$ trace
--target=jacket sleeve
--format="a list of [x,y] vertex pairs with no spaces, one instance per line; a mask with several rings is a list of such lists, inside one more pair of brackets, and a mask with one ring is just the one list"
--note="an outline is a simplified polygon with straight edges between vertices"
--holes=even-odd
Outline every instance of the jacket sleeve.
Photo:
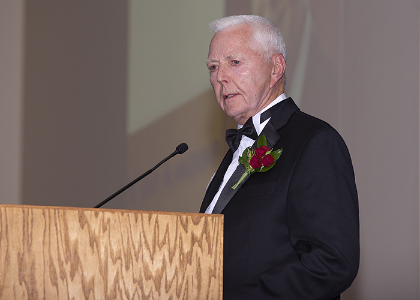
[[330,300],[336,297],[350,286],[357,273],[359,264],[359,222],[357,194],[352,164],[346,145],[338,133],[333,128],[324,128],[319,130],[309,139],[298,158],[289,185],[287,195],[287,221],[290,241],[294,250],[294,255],[266,270],[250,283],[224,291],[224,299],[307,299],[314,300],[319,299]]

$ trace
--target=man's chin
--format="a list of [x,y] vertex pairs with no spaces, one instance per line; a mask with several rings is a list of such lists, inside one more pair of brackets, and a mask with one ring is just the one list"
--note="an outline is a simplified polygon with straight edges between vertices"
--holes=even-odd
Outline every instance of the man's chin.
[[225,114],[229,117],[233,119],[238,123],[242,125],[246,122],[249,116],[248,115],[244,109],[244,108],[237,105],[226,105],[223,110]]
[[248,117],[241,114],[225,114],[229,117],[230,117],[236,122],[241,125],[244,125],[248,118]]

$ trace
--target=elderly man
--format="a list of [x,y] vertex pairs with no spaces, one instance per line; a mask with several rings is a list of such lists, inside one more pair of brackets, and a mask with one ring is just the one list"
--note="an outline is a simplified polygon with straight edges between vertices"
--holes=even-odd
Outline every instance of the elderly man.
[[217,103],[225,113],[237,122],[239,130],[233,129],[227,131],[226,138],[230,148],[210,183],[201,207],[200,212],[224,214],[225,221],[224,242],[224,299],[293,299],[339,299],[342,292],[349,287],[357,274],[359,261],[359,232],[357,192],[351,160],[346,145],[338,133],[327,123],[301,112],[294,102],[284,94],[286,61],[285,45],[280,31],[267,19],[257,16],[233,16],[213,21],[209,28],[215,33],[210,44],[207,64]]

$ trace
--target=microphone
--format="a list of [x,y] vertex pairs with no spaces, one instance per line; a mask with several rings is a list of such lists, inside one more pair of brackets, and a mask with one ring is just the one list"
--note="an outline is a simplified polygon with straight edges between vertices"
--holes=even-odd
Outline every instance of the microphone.
[[182,154],[188,150],[188,145],[186,143],[182,143],[176,147],[176,151],[174,152],[178,151],[179,152],[175,154]]
[[182,154],[188,150],[188,145],[185,143],[180,143],[176,148],[176,150],[167,157],[160,162],[154,167],[137,178],[116,192],[95,206],[93,207],[95,208],[99,208],[105,204],[124,191],[148,175],[169,159],[178,154]]

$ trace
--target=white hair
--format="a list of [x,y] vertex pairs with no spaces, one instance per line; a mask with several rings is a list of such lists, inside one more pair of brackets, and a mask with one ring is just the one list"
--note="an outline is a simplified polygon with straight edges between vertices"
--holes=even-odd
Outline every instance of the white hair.
[[208,25],[213,34],[234,26],[246,24],[251,26],[253,30],[253,39],[261,46],[263,57],[266,59],[271,59],[272,55],[280,53],[286,61],[286,47],[280,30],[269,20],[263,17],[255,15],[239,15],[235,16],[231,16],[215,20]]

